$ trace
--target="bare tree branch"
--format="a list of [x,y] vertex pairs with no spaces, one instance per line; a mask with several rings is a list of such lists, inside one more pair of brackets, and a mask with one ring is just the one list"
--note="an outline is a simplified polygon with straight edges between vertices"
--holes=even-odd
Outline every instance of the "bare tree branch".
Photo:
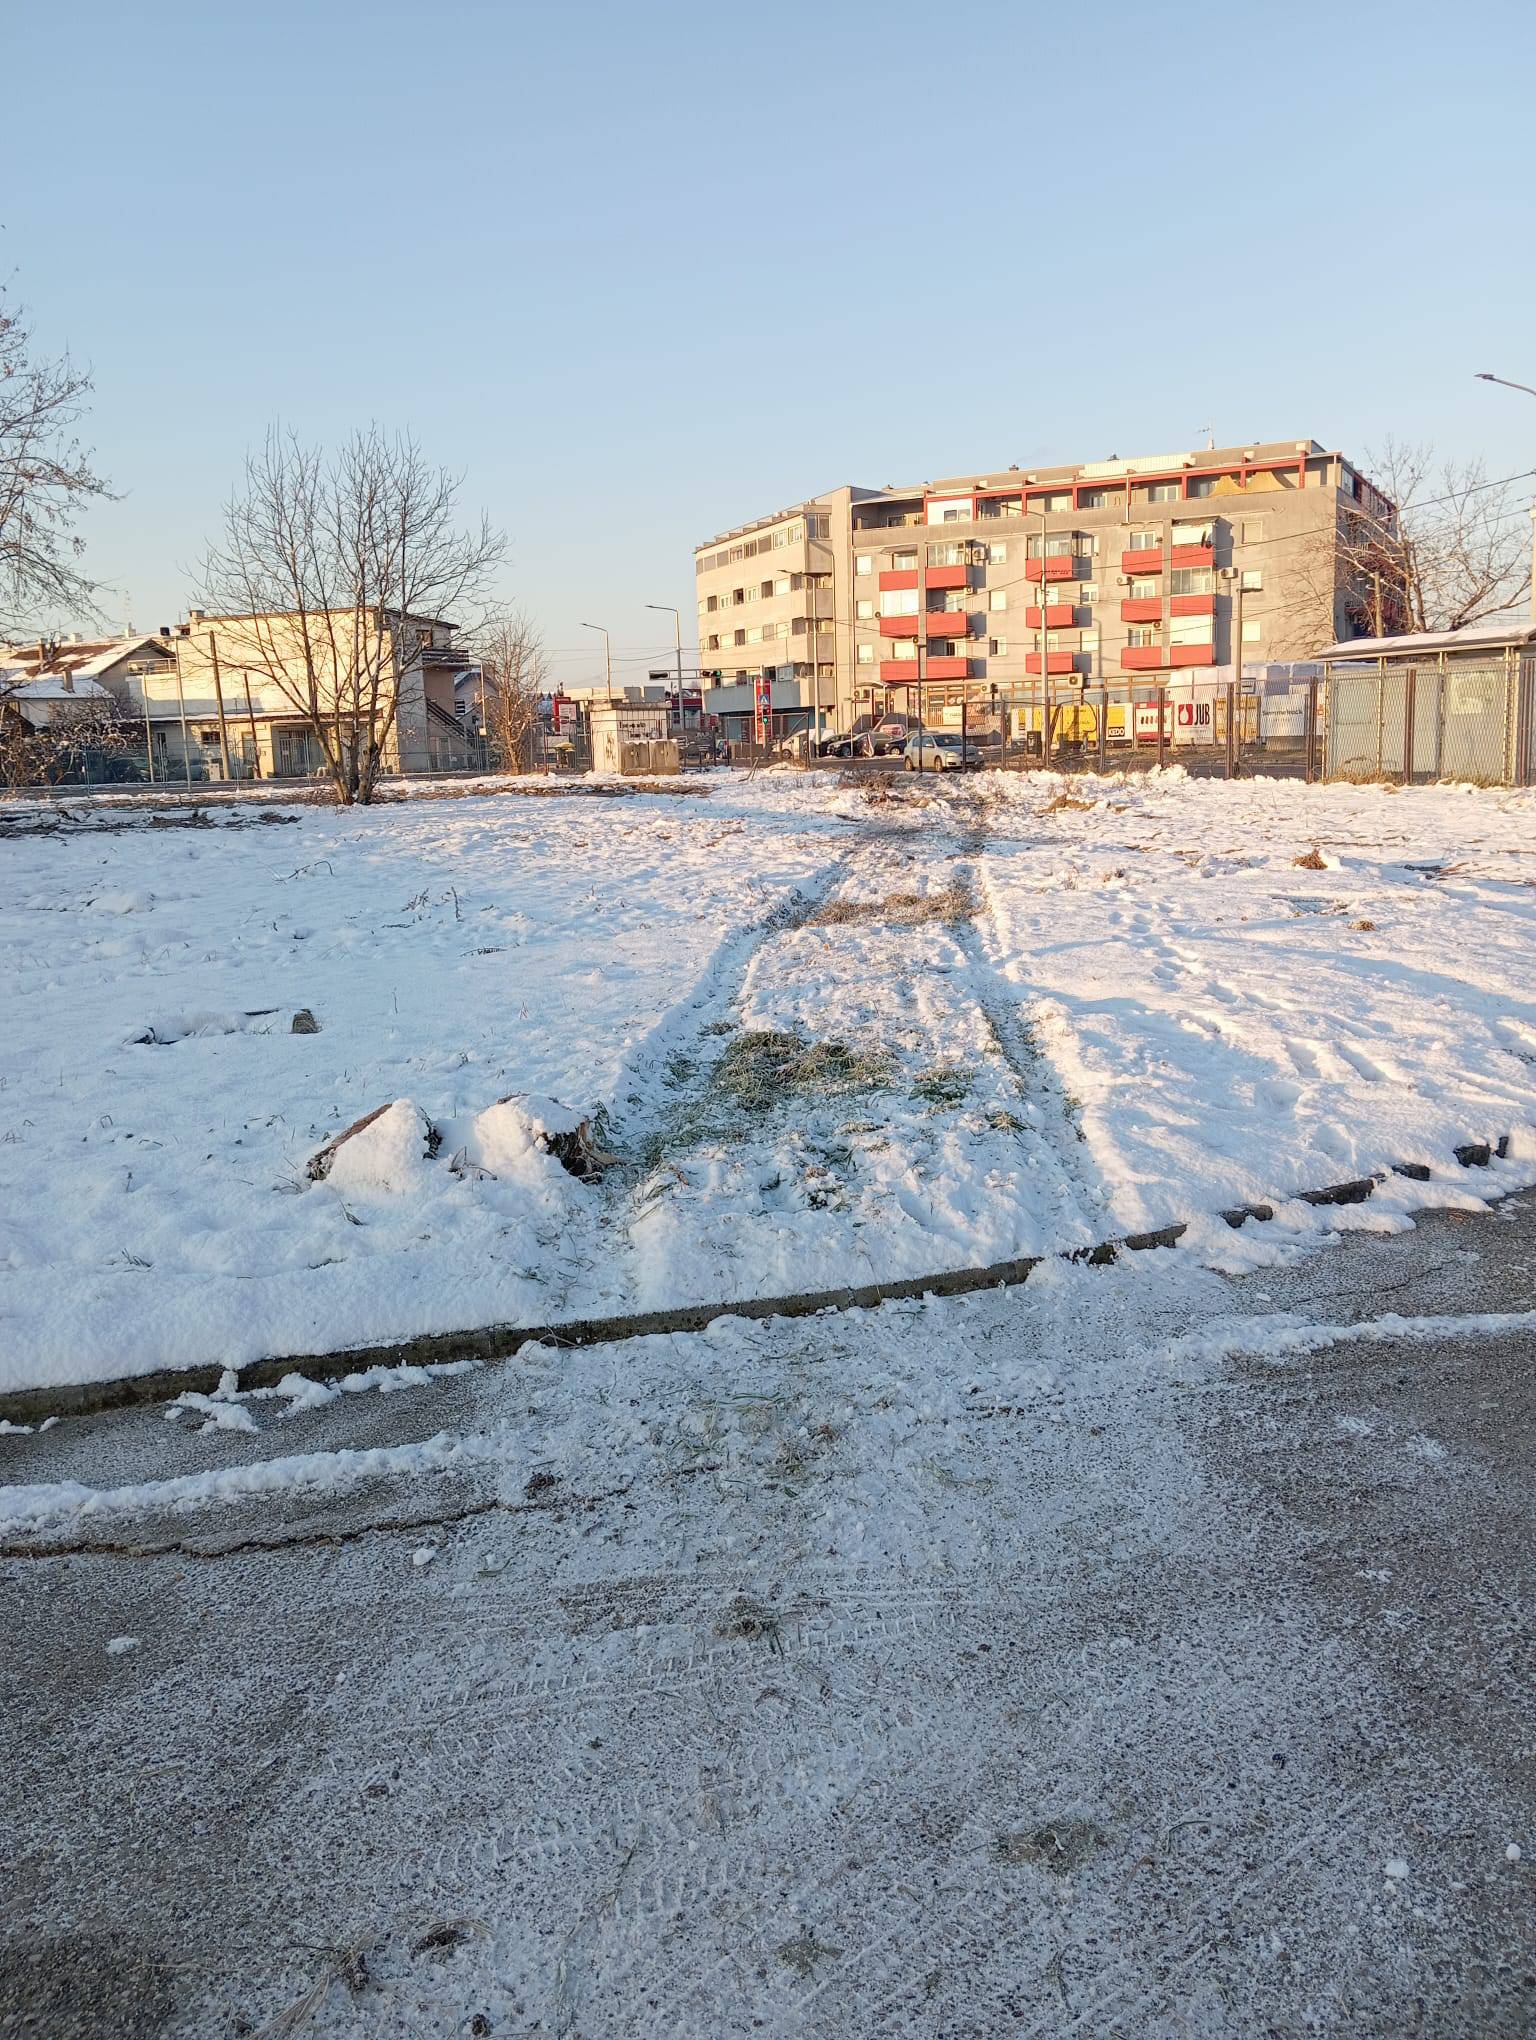
[[370,801],[394,740],[406,678],[419,685],[421,652],[434,625],[467,606],[478,609],[505,544],[485,519],[466,529],[457,518],[460,478],[427,464],[413,438],[387,435],[376,426],[353,435],[331,456],[275,429],[246,463],[242,479],[225,509],[223,538],[210,549],[200,576],[200,598],[217,616],[217,628],[235,663],[267,680],[313,733],[342,804]]
[[1396,506],[1394,517],[1384,521],[1347,507],[1336,532],[1310,541],[1298,565],[1297,586],[1302,605],[1319,605],[1334,617],[1336,637],[1451,631],[1514,610],[1531,592],[1530,522],[1513,482],[1488,483],[1482,463],[1439,458],[1431,447],[1390,440],[1367,460],[1377,486]]
[[93,469],[90,455],[71,436],[92,386],[89,375],[75,368],[67,355],[51,361],[35,358],[20,309],[10,309],[0,284],[0,638],[18,635],[39,616],[54,624],[66,616],[94,615],[93,585],[78,566],[84,543],[72,529],[74,519],[91,499],[109,496],[108,484]]
[[526,772],[533,766],[539,701],[548,691],[547,662],[541,632],[525,613],[518,611],[496,614],[476,633],[475,644],[481,666],[484,718],[492,759],[506,772]]

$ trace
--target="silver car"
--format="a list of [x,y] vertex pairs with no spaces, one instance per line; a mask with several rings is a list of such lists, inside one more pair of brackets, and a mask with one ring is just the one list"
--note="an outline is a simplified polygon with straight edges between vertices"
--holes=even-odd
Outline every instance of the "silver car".
[[909,738],[904,751],[905,768],[910,771],[921,770],[939,771],[977,769],[982,763],[982,754],[976,745],[956,734],[926,731]]

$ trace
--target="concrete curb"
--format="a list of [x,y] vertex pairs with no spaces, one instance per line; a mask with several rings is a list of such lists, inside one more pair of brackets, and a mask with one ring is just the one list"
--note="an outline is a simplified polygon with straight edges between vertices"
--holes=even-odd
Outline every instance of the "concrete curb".
[[[984,1266],[783,1296],[725,1301],[523,1327],[493,1326],[322,1353],[261,1359],[237,1369],[241,1388],[271,1387],[294,1372],[322,1382],[376,1366],[425,1365],[467,1359],[501,1362],[532,1343],[572,1349],[703,1329],[720,1318],[734,1316],[755,1320],[871,1308],[890,1301],[962,1295],[1024,1284],[1046,1256],[1012,1258]],[[225,1370],[215,1364],[162,1370],[112,1380],[0,1392],[0,1420],[21,1424],[171,1400],[185,1392],[213,1394]],[[1188,1229],[1185,1221],[1149,1232],[1127,1235],[1065,1252],[1057,1258],[1098,1266],[1114,1264],[1122,1253],[1174,1247]],[[1384,1172],[1282,1197],[1320,1207],[1358,1204],[1369,1199],[1386,1176]],[[1463,1168],[1483,1167],[1508,1154],[1508,1135],[1492,1143],[1477,1140],[1457,1146],[1454,1157]],[[1257,1202],[1220,1212],[1232,1228],[1273,1220],[1275,1205]],[[1398,1163],[1390,1171],[1414,1180],[1428,1180],[1432,1171],[1423,1163]]]

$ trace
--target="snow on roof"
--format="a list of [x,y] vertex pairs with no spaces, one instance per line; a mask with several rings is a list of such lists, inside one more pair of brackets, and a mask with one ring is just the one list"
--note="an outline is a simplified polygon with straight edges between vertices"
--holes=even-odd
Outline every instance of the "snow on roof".
[[152,646],[169,657],[173,655],[169,642],[155,634],[144,634],[116,641],[73,667],[76,676],[93,677],[108,670],[120,660]]
[[67,673],[51,672],[44,675],[13,681],[2,675],[8,700],[36,701],[52,700],[79,701],[97,699],[113,700],[110,691],[94,680],[77,678]]
[[1376,639],[1360,638],[1341,641],[1326,648],[1319,656],[1334,661],[1454,649],[1485,649],[1507,644],[1523,644],[1536,640],[1536,623],[1527,617],[1511,616],[1503,619],[1466,625],[1457,630],[1434,633],[1413,633]]

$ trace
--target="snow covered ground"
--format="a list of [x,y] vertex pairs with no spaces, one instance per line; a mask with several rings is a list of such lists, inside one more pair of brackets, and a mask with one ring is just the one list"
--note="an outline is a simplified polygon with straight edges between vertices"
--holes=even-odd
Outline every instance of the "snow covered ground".
[[[1459,1202],[1536,1178],[1536,796],[1511,793],[1191,782],[1178,771],[1120,782],[986,775],[961,785],[779,772],[621,798],[474,796],[351,813],[223,808],[202,828],[154,827],[144,813],[1,843],[9,1053],[0,1092],[0,1389],[332,1349],[472,1326],[776,1293],[974,1265],[1192,1218],[1191,1247],[1218,1264],[1253,1262],[1325,1221],[1294,1204],[1261,1236],[1228,1232],[1217,1210],[1411,1162],[1432,1170],[1326,1222],[1402,1227],[1416,1204]],[[528,1136],[545,1104],[586,1114],[613,1161],[599,1182],[578,1181]],[[305,1164],[341,1128],[396,1100],[417,1108],[386,1115],[313,1183]],[[1469,1176],[1452,1159],[1456,1144],[1510,1135],[1509,1160]]]

